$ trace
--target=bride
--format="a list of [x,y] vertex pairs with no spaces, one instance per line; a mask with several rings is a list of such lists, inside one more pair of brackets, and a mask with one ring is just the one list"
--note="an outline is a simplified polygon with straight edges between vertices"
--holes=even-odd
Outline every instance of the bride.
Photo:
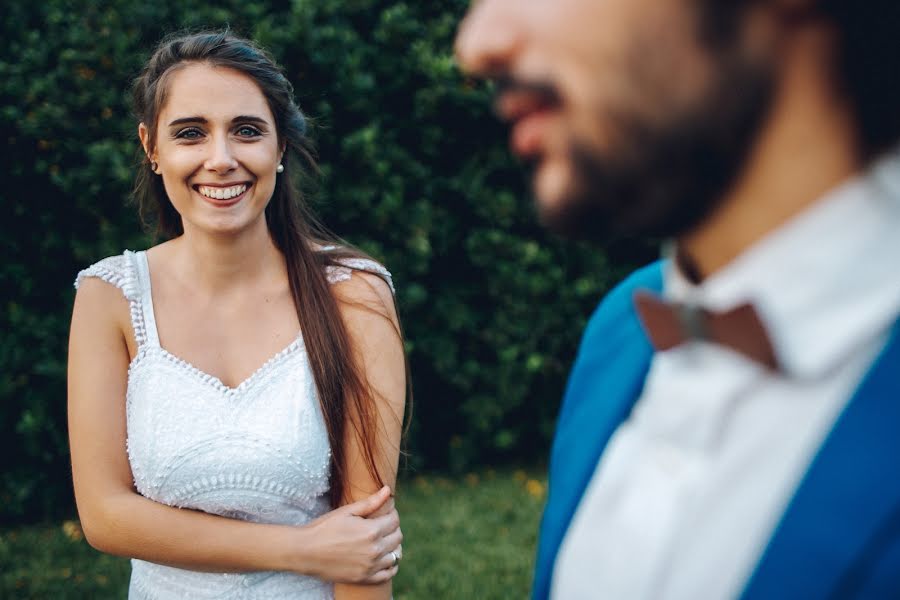
[[292,87],[265,51],[225,30],[169,38],[156,49],[133,88],[139,136],[146,157],[137,174],[136,193],[144,215],[153,213],[164,242],[147,250],[108,257],[78,274],[69,349],[69,426],[75,495],[87,541],[101,551],[133,558],[130,599],[233,598],[388,598],[401,555],[401,532],[390,489],[395,481],[408,379],[390,274],[380,265],[326,235],[307,210],[289,175],[302,167],[312,168],[303,116],[292,99]]

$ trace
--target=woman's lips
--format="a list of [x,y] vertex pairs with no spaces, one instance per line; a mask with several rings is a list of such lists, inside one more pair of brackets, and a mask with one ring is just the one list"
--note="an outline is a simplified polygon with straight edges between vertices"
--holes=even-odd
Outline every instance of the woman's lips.
[[[245,190],[236,196],[226,199],[212,198],[202,193],[197,189],[199,186],[193,186],[195,193],[208,203],[217,208],[228,208],[240,202],[252,188],[252,184],[248,182]],[[208,187],[224,187],[222,186],[205,186]]]

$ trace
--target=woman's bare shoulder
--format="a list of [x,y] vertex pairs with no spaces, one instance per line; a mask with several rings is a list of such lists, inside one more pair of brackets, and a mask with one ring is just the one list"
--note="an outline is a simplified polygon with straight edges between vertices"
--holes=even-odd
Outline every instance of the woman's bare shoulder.
[[73,313],[73,319],[84,325],[86,329],[98,334],[102,331],[120,330],[123,334],[131,329],[131,320],[132,304],[139,300],[139,286],[134,268],[132,253],[127,251],[123,254],[107,257],[92,264],[78,273],[74,283],[76,291]]
[[394,307],[393,289],[383,276],[365,270],[351,269],[338,281],[334,282],[332,287],[336,298],[341,305],[343,310],[362,309],[368,312],[373,312],[396,323],[397,319]]

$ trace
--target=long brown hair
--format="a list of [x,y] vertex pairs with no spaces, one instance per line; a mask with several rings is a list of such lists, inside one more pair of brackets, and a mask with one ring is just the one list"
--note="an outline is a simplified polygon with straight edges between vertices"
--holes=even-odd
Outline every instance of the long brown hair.
[[[159,44],[133,86],[134,116],[148,128],[148,155],[155,144],[158,115],[166,100],[167,81],[177,69],[190,63],[201,63],[233,69],[252,78],[260,88],[274,117],[279,142],[284,148],[284,172],[277,179],[272,197],[265,211],[268,229],[276,245],[285,257],[289,282],[326,426],[331,448],[331,476],[330,499],[334,507],[346,500],[344,439],[348,422],[360,442],[367,468],[377,483],[383,484],[376,457],[376,433],[378,424],[373,395],[354,359],[350,340],[325,274],[325,267],[339,264],[339,259],[367,257],[327,231],[312,214],[291,175],[318,171],[307,134],[307,122],[294,100],[292,86],[269,54],[251,42],[224,30],[168,36]],[[148,158],[143,153],[133,190],[144,222],[155,221],[157,237],[172,238],[184,233],[181,218],[167,196],[161,178],[153,173]],[[407,403],[410,398],[407,367]]]

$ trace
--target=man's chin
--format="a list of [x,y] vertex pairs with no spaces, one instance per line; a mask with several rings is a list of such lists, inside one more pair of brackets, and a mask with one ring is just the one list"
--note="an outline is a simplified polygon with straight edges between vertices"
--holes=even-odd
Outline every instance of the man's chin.
[[572,239],[587,239],[601,242],[606,236],[606,220],[592,200],[585,184],[578,182],[572,165],[560,160],[542,162],[536,164],[532,181],[537,214],[540,224],[555,234]]
[[589,203],[584,203],[574,196],[563,195],[549,203],[539,197],[536,201],[538,219],[541,225],[553,233],[566,238],[577,240],[586,240],[600,242],[606,240],[610,233],[607,219],[597,213]]
[[564,161],[557,158],[542,156],[533,164],[533,184],[534,192],[540,206],[550,209],[564,201],[571,184],[572,169],[571,165],[566,165]]
[[568,206],[575,200],[571,178],[572,171],[571,167],[564,165],[558,160],[542,159],[535,163],[532,180],[532,187],[537,214],[541,224],[555,231],[557,222],[564,218],[569,211]]

